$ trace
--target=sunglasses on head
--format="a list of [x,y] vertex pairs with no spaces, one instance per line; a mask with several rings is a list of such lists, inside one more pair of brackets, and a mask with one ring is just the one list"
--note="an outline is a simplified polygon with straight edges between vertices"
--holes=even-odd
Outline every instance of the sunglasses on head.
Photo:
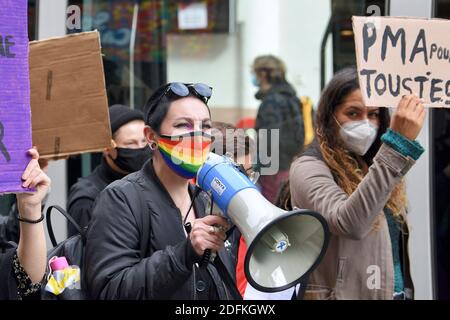
[[157,100],[149,111],[148,116],[153,113],[154,110],[159,104],[162,99],[170,94],[174,95],[178,97],[187,97],[191,93],[201,100],[206,104],[208,103],[212,95],[212,88],[206,84],[200,83],[194,83],[196,84],[188,83],[174,82],[167,85],[167,87]]
[[212,95],[212,88],[207,85],[202,83],[188,84],[178,82],[174,82],[169,84],[164,93],[163,96],[165,96],[169,93],[174,94],[179,97],[186,97],[191,93],[193,94],[202,100],[207,104]]

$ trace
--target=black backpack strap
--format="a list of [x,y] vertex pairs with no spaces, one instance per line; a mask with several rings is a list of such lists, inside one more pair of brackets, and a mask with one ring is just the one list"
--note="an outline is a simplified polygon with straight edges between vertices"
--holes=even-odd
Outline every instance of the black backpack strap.
[[243,300],[242,296],[241,295],[236,286],[236,285],[219,255],[217,255],[213,263],[224,283],[232,296],[234,300]]
[[52,209],[55,209],[61,213],[75,228],[82,237],[83,241],[85,240],[86,236],[86,234],[85,229],[81,228],[75,220],[61,207],[57,205],[54,205],[49,207],[46,212],[46,220],[49,237],[54,248],[58,244],[55,237],[51,221],[51,215]]

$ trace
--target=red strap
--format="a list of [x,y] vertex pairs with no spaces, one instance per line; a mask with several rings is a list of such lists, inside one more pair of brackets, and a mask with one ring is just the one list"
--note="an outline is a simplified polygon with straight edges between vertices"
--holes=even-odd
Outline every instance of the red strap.
[[238,252],[238,259],[236,269],[236,274],[237,286],[239,291],[243,298],[245,293],[247,285],[247,280],[245,276],[244,268],[245,258],[247,251],[247,246],[245,242],[243,237],[241,235],[240,240]]

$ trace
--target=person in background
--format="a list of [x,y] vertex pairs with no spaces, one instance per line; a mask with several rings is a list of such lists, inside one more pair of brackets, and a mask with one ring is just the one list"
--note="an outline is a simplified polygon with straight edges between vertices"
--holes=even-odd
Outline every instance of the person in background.
[[2,248],[0,252],[0,300],[35,299],[39,299],[41,286],[44,279],[47,263],[47,253],[45,235],[43,224],[42,206],[42,202],[48,192],[50,185],[50,180],[46,174],[40,169],[38,161],[39,155],[36,149],[30,149],[28,152],[32,158],[24,172],[22,178],[24,188],[36,188],[36,191],[32,193],[24,193],[16,194],[18,210],[18,216],[16,217],[20,222],[20,237],[18,245],[11,242],[1,244]]
[[399,103],[391,119],[387,108],[367,107],[363,100],[356,69],[348,68],[336,73],[323,92],[318,106],[317,129],[317,140],[290,167],[290,190],[293,206],[320,212],[327,221],[331,233],[329,245],[323,260],[310,276],[304,299],[413,299],[414,288],[411,278],[408,251],[408,231],[404,177],[424,151],[416,139],[423,126],[426,115],[422,101],[412,94],[399,99]]
[[[259,91],[254,95],[257,99],[262,101],[259,107],[256,120],[255,129],[258,135],[258,166],[262,174],[259,180],[262,194],[270,201],[274,204],[282,184],[288,178],[289,172],[289,168],[294,156],[303,148],[304,140],[304,127],[302,118],[301,103],[294,88],[286,81],[286,68],[284,63],[277,57],[270,55],[256,57],[253,64],[253,84],[258,87]],[[279,156],[279,164],[278,173],[273,175],[266,175],[262,169],[265,166],[274,165],[261,162],[261,154],[275,156]],[[272,145],[271,141],[271,137],[274,133],[274,129],[279,131],[279,140],[276,145]],[[267,144],[261,144],[261,134],[262,130],[267,130]],[[267,146],[267,151],[261,148],[265,145]]]
[[[151,151],[146,142],[144,134],[144,128],[145,126],[143,113],[138,110],[133,110],[126,106],[120,105],[114,105],[110,107],[109,112],[112,134],[112,146],[104,151],[101,164],[88,176],[81,179],[71,187],[68,199],[68,212],[82,228],[87,226],[91,218],[92,208],[96,198],[101,191],[111,183],[122,178],[131,173],[140,170],[143,165],[151,156]],[[68,233],[69,237],[77,233],[77,230],[70,224],[68,224]]]

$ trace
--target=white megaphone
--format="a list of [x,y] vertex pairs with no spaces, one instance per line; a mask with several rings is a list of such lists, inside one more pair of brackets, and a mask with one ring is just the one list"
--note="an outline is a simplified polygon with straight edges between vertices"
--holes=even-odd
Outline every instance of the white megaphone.
[[237,227],[243,236],[248,247],[245,259],[244,269],[247,280],[255,289],[266,292],[276,292],[288,289],[298,283],[318,265],[324,254],[328,244],[329,234],[326,222],[322,216],[315,212],[299,209],[288,212],[276,207],[263,197],[254,184],[239,170],[237,165],[228,157],[210,153],[206,162],[197,173],[197,184],[204,191],[210,193],[214,202],[220,209],[226,218],[230,219]]

